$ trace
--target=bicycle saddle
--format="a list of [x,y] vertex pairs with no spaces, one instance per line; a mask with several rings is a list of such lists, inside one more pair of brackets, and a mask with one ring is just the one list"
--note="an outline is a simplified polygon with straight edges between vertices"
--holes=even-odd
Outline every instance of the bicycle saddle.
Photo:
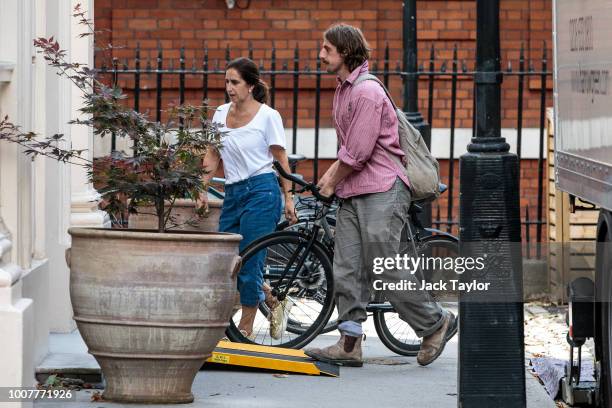
[[288,154],[287,156],[290,164],[296,163],[298,162],[306,159],[306,156],[305,156],[301,154]]

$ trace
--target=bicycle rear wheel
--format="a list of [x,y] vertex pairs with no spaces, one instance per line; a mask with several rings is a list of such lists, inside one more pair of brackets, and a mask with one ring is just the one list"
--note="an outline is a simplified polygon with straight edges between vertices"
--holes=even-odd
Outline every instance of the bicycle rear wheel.
[[[398,354],[408,356],[416,356],[420,348],[421,340],[407,322],[401,319],[397,312],[384,308],[383,309],[374,311],[373,316],[375,329],[382,343],[389,349]],[[417,250],[420,256],[435,258],[457,257],[459,253],[458,241],[450,237],[434,235],[423,239],[418,245]],[[448,292],[431,292],[432,296],[439,301],[444,300],[445,306],[454,309],[457,301],[456,293]],[[426,279],[430,281],[443,279],[448,272],[444,271],[428,269]],[[384,296],[383,292],[377,292],[374,298],[374,303],[388,303]]]
[[[273,233],[256,241],[246,248],[241,255],[244,262],[261,251],[265,252],[263,275],[264,281],[271,287],[287,293],[287,297],[292,300],[293,306],[289,311],[287,329],[276,339],[271,337],[269,320],[270,310],[264,302],[260,304],[254,323],[253,338],[246,338],[237,328],[241,315],[240,311],[234,314],[226,333],[231,341],[289,348],[301,348],[314,339],[325,326],[334,309],[332,263],[323,245],[315,241],[307,252],[304,247],[309,237],[297,232],[283,231]],[[304,258],[304,263],[298,271],[294,280],[290,283],[290,278],[300,258]],[[297,258],[290,266],[288,263],[297,251]],[[289,266],[289,273],[282,279],[282,272]]]

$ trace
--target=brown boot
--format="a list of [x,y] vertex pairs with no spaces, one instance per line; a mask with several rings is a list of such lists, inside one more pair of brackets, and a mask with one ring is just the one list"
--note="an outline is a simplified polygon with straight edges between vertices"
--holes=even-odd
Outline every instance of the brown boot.
[[363,365],[361,344],[362,340],[361,336],[358,337],[348,336],[342,333],[340,339],[336,344],[321,349],[317,348],[311,348],[304,350],[305,354],[317,360],[333,364],[345,366],[360,367]]
[[432,363],[434,361],[441,355],[448,340],[455,334],[450,331],[456,330],[455,317],[453,313],[447,312],[442,325],[437,331],[430,335],[423,338],[420,349],[417,356],[417,361],[422,367]]

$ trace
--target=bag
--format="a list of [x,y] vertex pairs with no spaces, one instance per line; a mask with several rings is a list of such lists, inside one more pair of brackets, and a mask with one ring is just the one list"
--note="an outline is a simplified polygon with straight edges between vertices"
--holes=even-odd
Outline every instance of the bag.
[[409,181],[413,200],[424,200],[428,201],[436,199],[440,194],[439,186],[440,182],[439,169],[439,163],[431,154],[420,133],[408,120],[403,111],[397,107],[388,91],[382,82],[375,76],[371,74],[365,74],[358,77],[352,86],[354,87],[366,80],[373,80],[380,84],[394,107],[398,120],[399,142],[402,149],[405,155],[405,163],[402,163],[399,158],[387,150],[387,154],[403,169]]

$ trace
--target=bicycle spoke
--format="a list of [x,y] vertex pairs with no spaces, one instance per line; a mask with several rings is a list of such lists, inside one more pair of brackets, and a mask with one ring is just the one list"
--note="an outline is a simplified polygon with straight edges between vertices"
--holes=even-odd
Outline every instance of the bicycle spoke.
[[[253,246],[243,254],[243,262],[265,250],[263,277],[266,283],[281,294],[286,294],[291,301],[292,306],[290,311],[286,312],[287,320],[287,327],[276,340],[270,333],[269,308],[263,303],[259,307],[253,327],[254,343],[273,346],[302,347],[315,337],[324,327],[333,310],[332,288],[327,286],[332,280],[332,265],[326,251],[317,240],[306,246],[307,240],[297,233],[273,233],[268,241],[263,240]],[[240,313],[236,313],[230,327],[236,327],[239,322]]]

